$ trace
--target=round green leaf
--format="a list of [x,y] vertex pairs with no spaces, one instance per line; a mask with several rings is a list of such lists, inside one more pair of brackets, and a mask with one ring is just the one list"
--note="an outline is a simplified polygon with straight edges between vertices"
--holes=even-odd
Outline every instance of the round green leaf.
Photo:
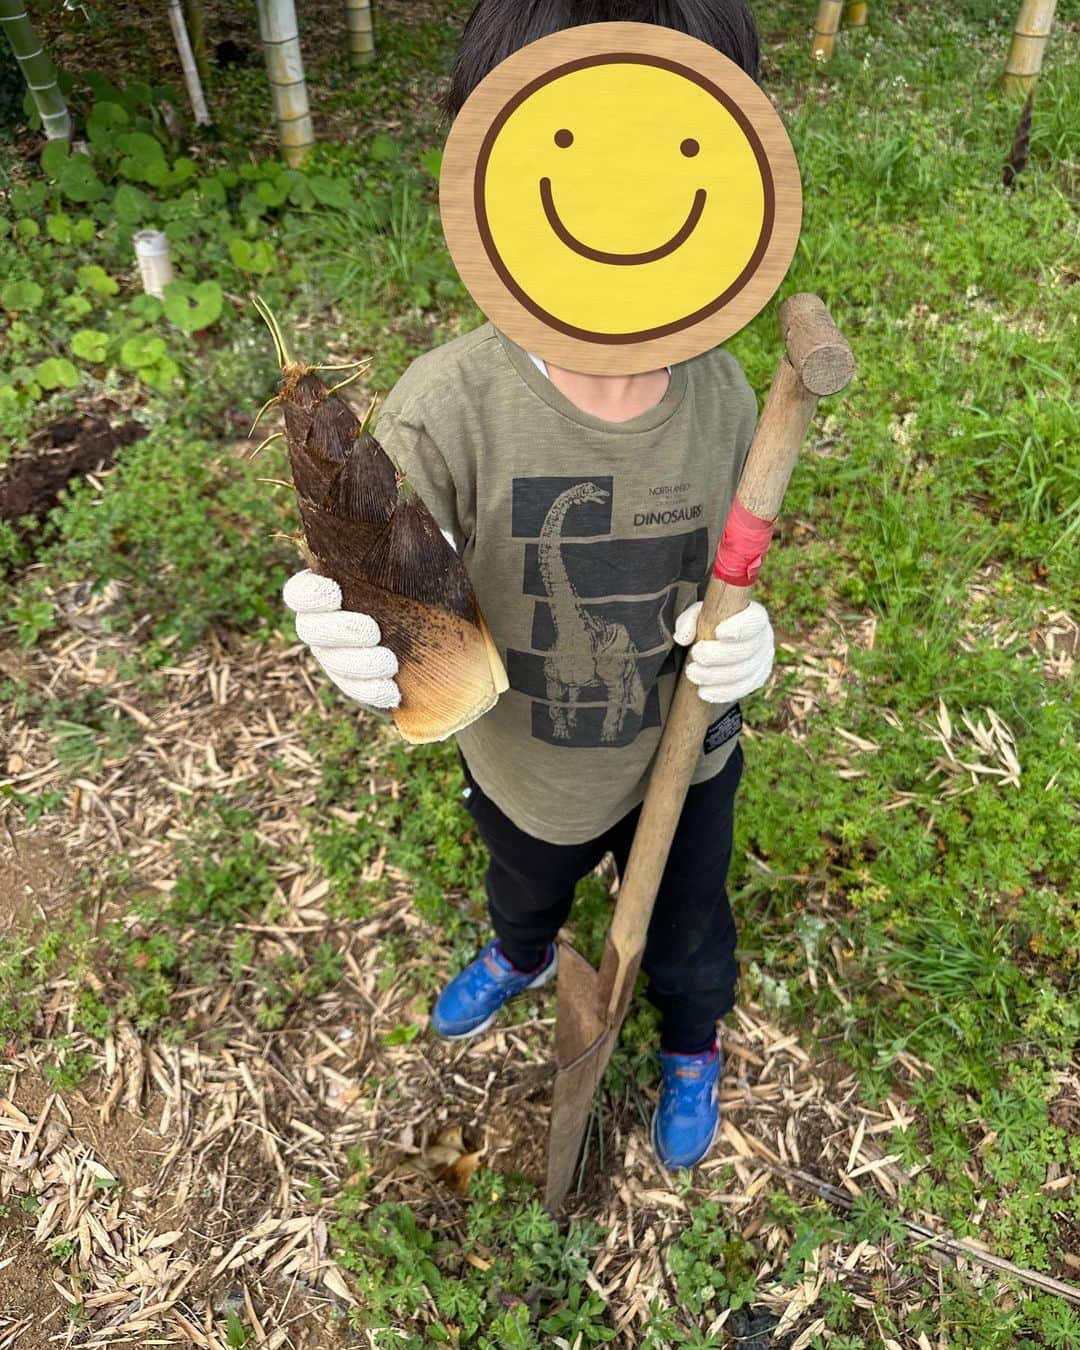
[[113,209],[117,220],[124,226],[132,226],[140,224],[154,214],[154,203],[147,194],[129,183],[124,183],[118,187],[113,202]]
[[141,293],[130,299],[127,308],[130,313],[137,318],[150,323],[156,322],[161,316],[163,312],[162,301],[155,296]]
[[107,333],[94,329],[80,329],[73,334],[71,345],[73,354],[78,357],[92,362],[99,363],[105,360],[108,338]]
[[121,90],[103,75],[94,71],[87,71],[83,78],[85,82],[98,102],[107,102],[120,105],[125,97]]
[[15,230],[18,237],[25,239],[37,238],[40,233],[40,226],[38,222],[32,218],[28,217],[20,217],[16,223]]
[[70,155],[70,146],[66,140],[58,139],[48,141],[40,154],[40,161],[43,172],[54,181],[58,181],[68,162]]
[[77,270],[77,280],[80,287],[84,289],[89,289],[103,296],[110,296],[116,294],[119,289],[119,284],[105,272],[103,268],[96,264],[80,266]]
[[75,366],[66,358],[50,357],[38,363],[34,371],[36,381],[43,389],[68,388],[77,387],[80,382],[79,374]]
[[168,356],[163,356],[159,361],[152,365],[139,368],[139,378],[150,387],[160,392],[166,392],[178,379],[180,375],[180,367],[174,359]]
[[135,131],[122,134],[117,139],[117,146],[124,154],[117,168],[121,176],[130,180],[153,184],[161,182],[169,172],[162,146],[155,138],[144,132]]
[[224,300],[222,289],[217,282],[207,281],[193,285],[183,281],[174,281],[165,287],[164,296],[165,316],[182,332],[190,334],[210,326],[221,316]]
[[346,209],[354,203],[354,196],[350,186],[344,181],[324,175],[314,175],[309,180],[310,188],[315,198],[320,204],[340,209]]
[[44,298],[44,290],[39,284],[31,280],[13,280],[7,282],[0,291],[0,303],[9,313],[37,309]]
[[93,305],[85,296],[78,294],[71,294],[62,298],[59,305],[62,316],[69,322],[76,322],[92,311]]
[[243,217],[257,220],[263,213],[265,209],[265,204],[259,196],[257,191],[245,191],[240,198],[239,212]]
[[59,183],[62,194],[70,200],[81,203],[98,202],[105,194],[105,188],[95,171],[92,163],[87,156],[77,154],[72,156],[60,175]]
[[121,361],[124,366],[137,370],[151,366],[161,360],[165,353],[166,347],[164,340],[158,337],[133,337],[124,342],[121,349]]
[[197,165],[189,158],[181,156],[174,161],[172,168],[168,172],[164,180],[164,185],[170,187],[179,185],[193,178],[197,172]]
[[201,178],[197,186],[200,195],[205,203],[212,206],[219,206],[224,204],[226,199],[226,185],[223,181],[223,174],[218,174],[213,176]]
[[38,179],[26,184],[15,183],[10,187],[9,194],[10,204],[16,215],[24,215],[42,206],[48,193],[47,185]]
[[168,183],[170,176],[166,161],[162,159],[147,162],[144,167],[142,178],[149,186],[160,187]]
[[107,149],[112,147],[115,143],[117,135],[130,125],[130,116],[124,108],[115,102],[97,102],[86,122],[89,143],[97,148]]
[[63,213],[56,213],[47,217],[46,228],[49,235],[54,241],[65,244],[71,242],[72,222],[70,217]]
[[192,238],[199,233],[199,227],[197,221],[185,218],[172,219],[166,223],[164,231],[171,244],[181,243]]
[[93,220],[85,217],[74,222],[72,229],[72,241],[76,243],[88,243],[94,238],[95,228]]
[[164,150],[161,144],[154,136],[142,131],[131,131],[124,134],[118,138],[118,148],[126,155],[149,162],[165,159]]
[[288,195],[290,184],[282,178],[275,181],[264,180],[257,183],[255,193],[260,203],[267,207],[277,207],[283,203]]
[[308,208],[315,202],[315,196],[307,176],[298,170],[288,170],[286,176],[290,185],[289,199],[292,204],[300,208]]
[[274,263],[274,254],[270,245],[264,240],[249,241],[240,236],[234,236],[229,241],[230,256],[235,265],[244,271],[260,274],[265,274],[272,270]]
[[377,162],[386,162],[396,157],[398,153],[398,145],[392,138],[384,133],[379,133],[372,139],[369,149],[370,158]]

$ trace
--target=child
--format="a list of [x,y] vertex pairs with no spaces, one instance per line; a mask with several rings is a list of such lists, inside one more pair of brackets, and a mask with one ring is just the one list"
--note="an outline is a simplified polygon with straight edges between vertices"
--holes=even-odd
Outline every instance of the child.
[[[448,1038],[472,1037],[487,1027],[510,998],[550,981],[557,961],[554,940],[570,909],[575,883],[611,852],[622,872],[678,670],[673,646],[691,644],[686,674],[716,709],[684,807],[649,928],[644,961],[650,999],[660,1011],[662,1086],[652,1132],[657,1158],[667,1168],[693,1166],[709,1152],[718,1122],[718,1082],[722,1061],[715,1025],[736,999],[735,928],[724,885],[732,848],[733,803],[742,765],[738,700],[766,683],[773,664],[773,635],[764,609],[756,603],[718,628],[715,640],[694,642],[700,596],[756,423],[756,400],[735,359],[719,348],[671,367],[628,376],[591,375],[546,365],[488,323],[417,359],[385,400],[376,430],[382,446],[414,485],[462,557],[508,671],[510,688],[490,712],[458,734],[472,816],[491,856],[485,883],[495,937],[441,993],[431,1014],[434,1031]],[[758,49],[752,17],[739,0],[480,0],[464,31],[447,106],[453,116],[486,73],[520,46],[575,23],[621,20],[666,24],[706,41],[756,77]],[[336,583],[303,571],[285,586],[299,635],[343,692],[372,708],[397,706],[396,662],[370,616],[342,613]]]

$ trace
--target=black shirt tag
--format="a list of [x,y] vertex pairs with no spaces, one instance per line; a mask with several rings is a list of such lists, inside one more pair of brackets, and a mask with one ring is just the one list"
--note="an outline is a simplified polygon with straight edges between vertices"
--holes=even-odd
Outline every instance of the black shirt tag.
[[725,744],[738,734],[743,724],[740,705],[736,703],[707,728],[704,740],[704,753],[708,754]]

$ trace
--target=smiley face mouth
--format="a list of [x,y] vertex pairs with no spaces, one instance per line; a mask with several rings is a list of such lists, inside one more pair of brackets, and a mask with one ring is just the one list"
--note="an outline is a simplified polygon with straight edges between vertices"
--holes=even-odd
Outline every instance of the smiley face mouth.
[[597,249],[576,238],[561,221],[554,203],[550,178],[544,177],[539,180],[541,202],[546,218],[556,236],[569,248],[581,256],[595,262],[620,265],[633,265],[651,262],[669,256],[685,243],[699,222],[706,203],[706,189],[698,188],[689,212],[680,229],[664,243],[651,249],[634,253],[611,252]]

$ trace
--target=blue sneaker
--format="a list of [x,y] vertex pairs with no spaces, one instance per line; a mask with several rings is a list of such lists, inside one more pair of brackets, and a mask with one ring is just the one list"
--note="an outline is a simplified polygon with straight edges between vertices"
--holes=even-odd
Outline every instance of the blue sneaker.
[[704,1158],[712,1146],[719,1124],[719,1102],[718,1083],[723,1061],[719,1046],[715,1045],[712,1051],[700,1054],[682,1054],[660,1050],[660,1057],[663,1077],[659,1104],[654,1114],[652,1125],[652,1140],[655,1153],[662,1166],[669,1170],[692,1167]]
[[517,970],[503,954],[499,943],[496,939],[484,947],[477,957],[447,985],[438,998],[432,1012],[431,1023],[433,1030],[444,1039],[459,1039],[472,1036],[486,1029],[501,1009],[510,999],[527,990],[542,987],[555,975],[557,967],[557,953],[554,944],[549,944],[543,963],[530,973]]

